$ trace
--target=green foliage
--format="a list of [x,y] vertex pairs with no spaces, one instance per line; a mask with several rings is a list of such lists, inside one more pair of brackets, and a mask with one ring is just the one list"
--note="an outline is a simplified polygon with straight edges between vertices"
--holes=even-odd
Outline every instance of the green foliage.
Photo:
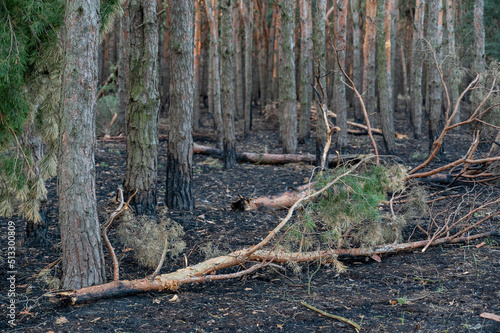
[[[484,17],[485,39],[485,51],[487,59],[500,61],[500,29],[497,28],[500,26],[500,0],[484,0]],[[466,63],[472,63],[472,54],[470,49],[470,45],[474,45],[473,19],[474,11],[474,1],[463,1],[460,6],[463,6],[462,10],[464,14],[460,19],[456,21],[456,31],[458,35],[457,41],[460,41],[461,48],[463,53],[461,56]]]
[[0,8],[0,57],[1,61],[0,72],[0,145],[4,146],[12,141],[15,135],[22,133],[24,123],[30,111],[30,101],[26,95],[30,73],[39,65],[45,53],[57,43],[59,29],[62,24],[64,15],[64,0],[50,0],[32,1],[12,0],[10,1],[2,1]]
[[[300,218],[288,232],[286,239],[285,246],[299,251],[312,249],[316,246],[336,248],[357,247],[369,247],[394,241],[400,237],[401,230],[408,220],[425,212],[425,194],[418,188],[409,192],[407,203],[400,207],[398,216],[387,207],[388,201],[388,194],[400,194],[407,191],[403,179],[405,175],[405,168],[399,165],[383,166],[364,165],[363,170],[344,176],[333,186],[326,191],[315,201],[304,207]],[[347,166],[335,170],[327,176],[319,175],[315,183],[315,188],[320,189],[347,171]]]
[[[10,216],[15,212],[14,206],[18,206],[18,212],[25,217],[36,222],[40,220],[39,211],[40,200],[44,200],[46,195],[44,179],[55,175],[57,165],[56,160],[58,130],[57,115],[59,108],[60,77],[62,66],[62,50],[60,40],[60,31],[64,23],[65,0],[39,0],[35,1],[13,0],[3,0],[0,5],[0,216]],[[121,13],[121,0],[101,0],[101,34],[109,30],[116,15]],[[33,138],[41,138],[45,144],[45,154],[41,157],[41,141],[34,142]]]

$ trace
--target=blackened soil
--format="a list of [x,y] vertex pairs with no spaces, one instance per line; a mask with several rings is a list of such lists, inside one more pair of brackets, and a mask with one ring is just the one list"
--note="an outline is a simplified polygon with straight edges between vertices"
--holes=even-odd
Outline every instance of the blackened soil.
[[[9,327],[5,320],[8,309],[8,269],[5,261],[1,269],[1,329],[14,332],[338,332],[355,332],[350,325],[321,315],[301,305],[301,300],[329,313],[347,318],[361,325],[363,332],[500,332],[500,323],[479,316],[485,312],[500,315],[500,237],[481,238],[468,244],[457,244],[432,247],[422,254],[421,249],[390,256],[383,256],[381,262],[366,258],[350,258],[343,261],[348,267],[347,272],[339,274],[332,266],[324,265],[318,271],[318,262],[302,265],[300,274],[272,267],[239,279],[182,286],[176,295],[167,293],[147,293],[123,298],[102,300],[78,306],[63,306],[42,295],[50,290],[33,276],[60,256],[60,241],[57,223],[57,202],[54,180],[49,184],[50,248],[25,248],[23,244],[25,220],[16,217],[12,219],[17,224],[16,327]],[[224,171],[219,160],[197,154],[194,158],[194,193],[197,206],[193,212],[169,211],[168,215],[185,227],[186,255],[165,264],[162,274],[204,260],[200,248],[210,242],[227,252],[258,243],[285,216],[285,211],[232,212],[229,204],[239,196],[255,197],[280,193],[287,188],[299,186],[306,182],[312,174],[312,166],[301,164],[274,166],[239,164],[234,170]],[[123,181],[126,149],[123,141],[98,141],[96,188],[103,220],[110,200]],[[280,152],[276,131],[262,116],[257,115],[253,134],[246,138],[239,137],[237,150],[255,152]],[[425,159],[428,145],[427,140],[417,141],[410,139],[398,139],[399,162],[414,167]],[[124,250],[111,233],[121,264],[122,279],[138,279],[153,272],[134,263],[131,252]],[[471,139],[467,133],[452,133],[446,144],[448,161],[464,155]],[[500,194],[499,188],[491,186],[462,185],[444,194],[474,192],[478,203]],[[165,189],[166,142],[162,139],[159,160],[159,203],[163,205]],[[350,136],[351,147],[345,153],[368,153],[372,150],[367,136]],[[436,204],[435,211],[452,211],[461,203],[448,198]],[[404,231],[405,241],[421,240],[423,236],[413,225]],[[408,133],[405,115],[398,114],[397,132]],[[6,254],[7,242],[6,219],[2,221],[2,255]],[[299,145],[299,152],[315,153],[314,139],[306,145]],[[471,231],[475,233],[485,231],[500,223],[497,219]],[[214,145],[209,135],[194,140],[200,144]],[[429,193],[444,190],[442,186],[425,184]],[[108,257],[108,279],[112,278]],[[383,147],[381,137],[377,137],[379,147]],[[484,246],[475,247],[484,241]]]

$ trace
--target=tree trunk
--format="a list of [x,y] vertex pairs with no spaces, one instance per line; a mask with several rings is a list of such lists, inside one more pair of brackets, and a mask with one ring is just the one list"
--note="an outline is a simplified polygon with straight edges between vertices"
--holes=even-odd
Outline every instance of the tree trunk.
[[[362,72],[361,61],[360,36],[360,11],[359,0],[350,0],[350,9],[352,16],[352,38],[353,42],[352,69],[352,78],[355,85],[358,89],[362,87],[362,80],[361,76]],[[359,99],[354,96],[354,117],[356,122],[361,123],[364,118]]]
[[62,281],[62,289],[77,289],[105,282],[104,259],[97,210],[95,190],[95,163],[94,156],[96,144],[95,129],[98,54],[100,13],[99,15],[99,1],[68,0],[66,4],[64,42],[64,64],[62,76],[61,106],[59,124],[58,191],[59,220],[61,235],[63,276]]
[[276,59],[277,55],[276,53],[277,47],[277,43],[278,29],[276,29],[279,13],[277,4],[273,2],[273,8],[271,24],[270,28],[269,41],[268,57],[268,61],[270,68],[270,73],[268,87],[269,85],[269,99],[274,102],[277,98],[277,74]]
[[130,204],[136,214],[154,216],[156,213],[157,195],[156,191],[158,143],[158,117],[160,104],[158,86],[159,75],[158,68],[158,33],[156,1],[138,0],[130,0],[129,4],[131,29],[130,34],[130,86],[127,113],[127,156],[124,186],[124,194],[126,199],[137,191]]
[[252,74],[253,28],[253,22],[254,0],[240,0],[240,10],[242,19],[244,23],[244,28],[245,32],[244,39],[245,43],[244,66],[245,77],[244,102],[244,133],[249,134],[252,128]]
[[117,81],[119,105],[118,116],[118,120],[121,133],[126,134],[126,118],[128,99],[128,93],[130,81],[129,78],[129,64],[130,44],[129,40],[130,24],[130,20],[128,4],[130,0],[125,0],[123,3],[123,14],[120,19],[119,56]]
[[260,76],[260,90],[261,110],[269,99],[269,84],[268,86],[269,79],[268,79],[270,70],[269,69],[269,64],[267,60],[269,45],[269,35],[267,27],[266,14],[267,5],[265,1],[257,0],[257,4],[259,12],[260,24],[261,31],[259,34],[259,62],[261,63]]
[[193,66],[194,60],[193,52],[194,44],[193,34],[194,20],[194,0],[177,1],[177,5],[172,7],[172,30],[170,46],[171,54],[171,75],[170,92],[171,100],[169,116],[169,123],[166,180],[166,204],[170,209],[194,210],[194,200],[192,190],[192,162],[193,146],[191,125],[194,88],[193,82],[194,78]]
[[[326,0],[317,0],[314,13],[313,26],[313,50],[315,62],[314,67],[314,75],[319,78],[319,84],[316,88],[322,99],[317,102],[326,112],[328,99],[326,88],[326,42],[325,35],[326,13]],[[320,166],[327,138],[326,125],[321,114],[318,113],[316,120],[316,165]],[[326,159],[328,159],[328,153],[327,151]]]
[[[455,43],[454,14],[454,9],[455,3],[451,0],[446,0],[446,12],[447,42],[447,57],[449,57],[447,64],[447,72],[449,72],[449,80],[450,110],[451,113],[459,97],[459,86],[462,79],[462,75],[458,56]],[[460,122],[460,104],[455,115],[455,116],[452,120],[452,125]]]
[[[159,31],[163,30],[163,39],[160,39],[160,43],[162,48],[162,55],[159,62],[160,66],[159,70],[161,83],[160,90],[161,110],[159,111],[164,111],[168,110],[169,100],[169,85],[170,79],[169,56],[168,47],[170,39],[170,23],[171,19],[170,14],[170,10],[166,10],[164,17],[166,18],[164,22],[159,21],[158,27]],[[171,0],[165,0],[164,4],[165,8],[170,8],[171,4]],[[161,0],[158,0],[158,6],[160,6]],[[163,25],[166,28],[161,29]],[[157,8],[161,9],[160,7]]]
[[300,0],[300,26],[301,34],[300,57],[300,107],[299,128],[298,139],[299,143],[304,143],[309,140],[310,134],[310,115],[312,95],[312,90],[311,85],[313,76],[312,75],[313,66],[312,59],[312,20],[311,5],[309,1],[305,0]]
[[[438,64],[434,63],[434,59],[429,60],[427,64],[427,75],[429,95],[429,151],[432,151],[432,147],[434,142],[439,136],[442,130],[443,126],[444,115],[442,111],[442,86],[438,68],[436,66],[441,65],[442,51],[441,47],[442,43],[442,0],[429,0],[428,24],[427,25],[427,39],[430,43]],[[443,147],[440,150],[440,155],[443,155]]]
[[214,0],[204,1],[207,14],[210,32],[210,54],[211,82],[212,86],[211,90],[213,109],[212,108],[218,139],[218,147],[223,149],[223,128],[221,109],[221,87],[219,66],[219,62],[218,19],[218,12],[215,7],[216,1]]
[[297,103],[295,82],[295,65],[294,42],[294,29],[293,0],[284,0],[281,5],[281,27],[282,31],[281,42],[281,47],[279,67],[279,111],[282,115],[282,122],[280,122],[280,132],[282,132],[283,148],[283,153],[295,153],[297,146]]
[[397,95],[394,91],[394,84],[395,70],[394,66],[397,52],[396,43],[397,17],[398,10],[397,5],[397,0],[386,0],[384,25],[385,35],[385,44],[384,49],[385,49],[387,85],[388,86],[387,90],[389,98],[390,108],[393,110],[397,110]]
[[[342,149],[348,147],[347,128],[347,111],[345,86],[342,80],[343,76],[341,75],[336,61],[334,61],[335,75],[334,81],[335,91],[335,109],[338,115],[336,124],[340,129],[337,139],[337,149]],[[346,27],[348,4],[348,0],[336,0],[335,9],[335,14],[336,36],[335,40],[337,47],[337,55],[339,58],[340,65],[345,69],[346,59]]]
[[234,122],[235,108],[234,79],[233,64],[234,55],[233,42],[233,21],[232,0],[222,0],[220,7],[221,9],[221,25],[220,30],[221,34],[220,38],[221,42],[220,52],[221,60],[221,95],[223,142],[224,168],[228,169],[236,167],[235,136]]
[[[390,82],[388,82],[388,73],[390,73],[390,67],[387,66],[388,61],[390,65],[390,53],[389,56],[389,60],[387,59],[386,48],[386,36],[384,32],[384,21],[389,15],[389,22],[390,20],[390,12],[385,14],[386,2],[391,0],[378,0],[377,7],[377,16],[376,20],[377,24],[376,59],[377,57],[376,75],[378,87],[379,108],[384,141],[385,146],[388,154],[395,154],[397,151],[395,142],[394,123],[394,112],[390,94],[391,88]],[[389,51],[390,49],[390,41],[389,43]]]
[[362,91],[365,93],[364,100],[371,124],[375,126],[374,119],[376,101],[375,96],[375,56],[376,34],[376,22],[377,0],[367,0],[366,3],[365,38],[364,36],[363,53],[364,62],[363,67],[363,80]]
[[[474,54],[473,71],[476,73],[480,73],[484,72],[486,66],[485,61],[485,40],[484,17],[484,0],[474,0],[474,17],[473,21],[474,25]],[[475,109],[479,104],[482,99],[484,94],[481,89],[475,89],[471,95],[471,99],[472,109]],[[482,80],[478,83],[484,84],[484,80]]]
[[239,9],[239,3],[235,2],[233,9],[233,35],[234,49],[235,57],[234,55],[235,71],[235,96],[236,106],[236,115],[238,119],[244,119],[244,78],[242,58],[241,31],[241,15]]
[[201,7],[200,0],[194,0],[195,10],[195,16],[194,39],[194,84],[195,88],[193,106],[193,131],[198,132],[201,126],[200,119],[201,114],[200,105],[201,83],[201,51],[202,47],[201,34],[201,17],[202,11]]
[[413,26],[413,33],[411,57],[411,67],[410,88],[411,106],[410,108],[411,122],[413,129],[414,137],[419,140],[422,136],[422,81],[423,59],[422,48],[423,44],[424,28],[425,0],[416,0],[414,21]]
[[45,187],[45,181],[42,175],[42,159],[44,156],[43,151],[42,138],[41,134],[37,131],[34,123],[26,119],[24,126],[24,131],[22,135],[22,145],[26,150],[30,152],[32,177],[27,184],[30,188],[27,200],[23,200],[19,209],[22,216],[26,218],[27,222],[26,227],[26,245],[34,247],[41,246],[49,246],[48,231],[47,208],[46,202],[47,196],[47,191]]
[[407,64],[404,50],[404,46],[402,43],[400,46],[401,61],[402,79],[401,77],[402,82],[402,86],[401,88],[403,91],[404,95],[405,111],[406,115],[409,115],[410,111],[410,95],[408,83],[407,70]]

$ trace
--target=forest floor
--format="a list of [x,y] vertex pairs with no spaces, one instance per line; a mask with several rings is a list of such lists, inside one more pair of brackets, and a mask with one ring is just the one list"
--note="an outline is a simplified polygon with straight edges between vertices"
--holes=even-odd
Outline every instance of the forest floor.
[[[301,305],[301,300],[329,313],[348,318],[361,325],[361,332],[500,332],[500,323],[480,316],[483,311],[500,315],[500,238],[496,236],[480,239],[467,244],[448,244],[429,248],[424,254],[420,249],[382,257],[381,263],[366,257],[344,260],[348,271],[339,274],[333,267],[326,265],[318,269],[318,262],[301,265],[301,274],[268,267],[242,278],[182,286],[176,294],[152,292],[122,298],[101,300],[76,306],[62,305],[42,295],[50,289],[34,275],[60,256],[60,239],[57,223],[56,181],[49,183],[50,248],[26,248],[22,245],[25,221],[16,217],[11,219],[17,223],[16,284],[17,298],[15,328],[6,324],[8,279],[6,262],[1,267],[0,330],[17,332],[355,332],[350,325],[323,316]],[[281,193],[287,188],[303,185],[311,176],[312,166],[304,164],[290,164],[282,166],[239,164],[232,170],[223,170],[220,161],[206,156],[194,155],[194,194],[197,208],[190,212],[170,210],[167,216],[183,225],[186,257],[189,265],[205,260],[200,248],[210,242],[227,252],[255,244],[268,234],[285,215],[286,211],[233,212],[229,205],[241,195],[248,198]],[[123,141],[98,141],[96,190],[100,207],[105,207],[124,180],[126,145]],[[253,133],[245,139],[238,135],[237,151],[281,153],[276,128],[257,113]],[[428,149],[427,140],[417,141],[410,138],[398,140],[399,161],[408,166],[415,166],[423,161]],[[123,279],[143,278],[154,270],[137,266],[131,253],[118,244],[112,232],[110,238],[117,250]],[[445,142],[448,160],[463,156],[471,140],[467,133],[451,133],[451,138]],[[164,138],[160,142],[158,189],[160,201],[164,201],[165,187],[166,142]],[[372,150],[367,135],[349,136],[351,147],[344,153],[367,154]],[[185,265],[185,257],[180,255],[179,259],[166,262],[161,273],[173,271]],[[408,125],[405,115],[398,114],[397,131],[406,134]],[[1,248],[4,256],[7,245],[6,219],[2,219]],[[313,138],[307,145],[299,145],[299,152],[315,153]],[[404,241],[417,240],[413,234],[414,226],[408,226]],[[442,185],[423,183],[428,192],[442,190]],[[457,191],[480,191],[486,187],[461,186]],[[489,195],[500,196],[500,186],[487,188]],[[196,143],[214,146],[214,141],[194,139]],[[112,279],[109,256],[107,262],[108,281]],[[444,210],[451,201],[444,200],[440,203]],[[383,152],[381,136],[375,138]],[[475,247],[484,241],[484,246]]]

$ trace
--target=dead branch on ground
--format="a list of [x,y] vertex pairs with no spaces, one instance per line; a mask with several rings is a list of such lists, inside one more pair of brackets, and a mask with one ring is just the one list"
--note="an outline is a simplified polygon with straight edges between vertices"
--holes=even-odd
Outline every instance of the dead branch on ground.
[[[238,162],[243,163],[265,164],[274,165],[279,165],[291,163],[304,163],[314,165],[316,161],[315,155],[311,154],[282,154],[256,153],[245,152],[241,153],[236,153],[236,158]],[[206,155],[217,158],[222,158],[222,150],[216,148],[194,144],[193,147],[193,154],[199,154]],[[348,161],[357,161],[361,157],[358,155],[340,155],[340,157],[331,157],[328,162],[330,167],[338,165],[340,159],[341,162]]]
[[[453,178],[456,179],[459,177],[478,178],[482,176],[490,177],[495,177],[498,175],[482,174],[478,172],[468,173],[472,166],[488,165],[496,161],[500,160],[500,156],[488,157],[476,160],[474,156],[479,140],[479,133],[475,134],[474,139],[470,146],[469,150],[465,156],[444,166],[434,169],[430,171],[417,173],[419,171],[428,166],[429,164],[437,155],[442,146],[444,138],[448,132],[456,128],[475,122],[480,122],[487,126],[496,127],[481,120],[480,117],[493,108],[500,104],[494,104],[484,109],[486,103],[491,97],[493,93],[497,93],[496,88],[496,84],[498,73],[494,75],[488,92],[471,114],[467,120],[452,125],[452,120],[455,116],[465,95],[471,90],[476,89],[480,78],[480,74],[478,74],[460,95],[455,104],[452,113],[449,114],[451,104],[447,88],[440,65],[439,64],[434,51],[431,46],[430,51],[433,57],[435,67],[439,74],[440,78],[447,100],[447,106],[445,114],[445,125],[438,138],[433,142],[431,152],[428,158],[422,163],[410,171],[406,179],[430,177],[457,166],[463,165],[461,172]],[[487,167],[482,169],[486,171]]]
[[[270,243],[279,233],[286,234],[290,228],[285,229],[291,220],[295,210],[316,198],[361,166],[368,159],[365,158],[331,181],[319,190],[302,193],[300,197],[288,211],[286,217],[259,243],[253,246],[236,251],[229,254],[209,259],[200,263],[169,273],[156,276],[151,281],[151,276],[146,278],[132,281],[122,280],[116,280],[106,284],[88,287],[77,290],[56,292],[45,296],[56,296],[73,304],[105,298],[120,297],[147,291],[176,291],[181,285],[235,278],[243,276],[274,263],[319,261],[323,263],[338,263],[337,258],[341,256],[359,256],[370,257],[406,251],[428,246],[449,243],[467,242],[490,235],[493,231],[465,236],[472,229],[493,217],[483,218],[476,222],[470,222],[472,217],[478,212],[498,203],[500,199],[479,206],[457,221],[449,225],[449,229],[460,224],[461,230],[452,234],[443,229],[431,239],[401,244],[394,243],[377,246],[370,248],[329,248],[321,251],[301,252],[288,252],[277,247],[282,238],[269,248]],[[250,267],[237,272],[219,274],[215,273],[224,269],[239,266],[243,267],[250,262],[258,262]]]

